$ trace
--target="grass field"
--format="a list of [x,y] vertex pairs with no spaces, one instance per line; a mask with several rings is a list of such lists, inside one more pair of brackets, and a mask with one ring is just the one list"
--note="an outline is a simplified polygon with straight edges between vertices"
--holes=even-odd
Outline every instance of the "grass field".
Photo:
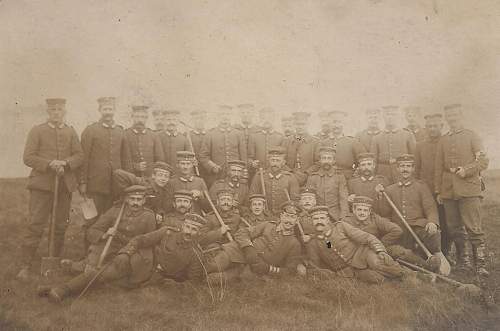
[[[263,329],[318,330],[491,330],[500,329],[500,315],[495,306],[484,302],[493,300],[500,303],[500,263],[493,258],[500,255],[500,187],[500,171],[490,171],[486,177],[488,189],[484,202],[484,219],[490,250],[492,275],[481,285],[490,299],[469,300],[459,296],[453,288],[441,283],[425,283],[415,279],[402,282],[387,283],[379,287],[335,279],[306,278],[281,280],[256,278],[249,274],[244,275],[244,281],[227,285],[223,290],[214,289],[216,297],[213,301],[206,284],[199,284],[167,282],[127,291],[111,287],[101,287],[90,292],[82,299],[76,302],[70,299],[59,305],[51,304],[35,295],[37,283],[23,284],[14,279],[17,269],[16,263],[19,256],[20,229],[26,223],[28,194],[24,188],[25,181],[21,179],[8,179],[0,180],[0,271],[0,330],[160,330],[164,329],[181,330],[258,330]],[[81,247],[80,216],[74,209],[66,239],[66,256],[73,257],[77,256]],[[453,275],[463,281],[480,284],[479,279],[470,274]],[[40,253],[45,254],[46,244],[42,243]]]

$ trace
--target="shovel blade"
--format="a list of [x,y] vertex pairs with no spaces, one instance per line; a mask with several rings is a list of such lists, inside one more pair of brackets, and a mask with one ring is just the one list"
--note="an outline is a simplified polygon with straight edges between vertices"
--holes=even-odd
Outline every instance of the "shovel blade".
[[50,278],[52,277],[59,271],[60,267],[60,258],[58,257],[42,257],[40,270],[41,272],[41,276],[46,278]]
[[84,198],[80,205],[83,215],[86,220],[90,220],[96,217],[97,217],[98,213],[96,208],[93,199],[88,198]]
[[450,274],[451,270],[451,266],[449,262],[446,258],[442,252],[438,252],[440,253],[436,253],[435,256],[439,257],[441,262],[440,265],[439,269],[439,273],[444,276],[448,276]]

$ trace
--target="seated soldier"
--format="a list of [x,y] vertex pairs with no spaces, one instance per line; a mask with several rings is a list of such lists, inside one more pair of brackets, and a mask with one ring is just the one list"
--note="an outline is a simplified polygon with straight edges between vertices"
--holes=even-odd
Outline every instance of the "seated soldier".
[[353,215],[349,215],[345,221],[358,228],[377,237],[385,246],[389,254],[395,259],[401,259],[405,261],[425,267],[432,271],[436,271],[439,266],[439,259],[434,257],[426,261],[412,251],[401,246],[398,243],[404,231],[396,224],[385,218],[383,218],[372,212],[373,201],[370,197],[356,196],[353,200]]
[[354,277],[363,281],[371,283],[381,283],[387,278],[401,278],[403,275],[403,269],[388,254],[383,244],[374,236],[356,228],[345,222],[339,221],[332,223],[329,215],[327,206],[316,206],[310,211],[317,235],[306,245],[307,253],[313,267],[317,270],[324,268],[334,271],[340,276],[347,277]]
[[[438,224],[439,224],[437,207],[433,197],[428,187],[423,181],[413,178],[413,174],[415,170],[414,163],[414,156],[409,154],[405,154],[398,157],[396,161],[397,165],[397,170],[400,176],[400,180],[386,188],[380,184],[376,186],[376,191],[380,193],[385,192],[400,212],[408,224],[430,252],[436,257],[429,260],[429,264],[435,269],[440,268],[439,261],[444,258],[441,248],[441,242]],[[406,228],[399,217],[397,212],[392,208],[386,199],[381,198],[383,202],[381,205],[381,215],[385,217],[390,217],[393,222],[400,225],[404,232],[400,242],[403,247],[413,250],[418,254],[422,254],[421,250],[416,250],[416,244],[415,240]]]
[[244,219],[251,225],[255,225],[260,223],[272,221],[274,218],[266,209],[266,200],[264,195],[260,194],[253,194],[248,197],[250,202],[249,211],[243,215]]
[[192,203],[193,197],[191,191],[185,190],[179,190],[174,193],[174,199],[173,203],[174,211],[166,215],[161,223],[159,223],[159,227],[168,226],[180,230],[181,226],[182,226],[185,215],[191,211],[192,207]]
[[282,204],[282,211],[279,217],[279,223],[273,222],[263,222],[251,227],[242,228],[239,232],[237,240],[245,255],[246,260],[249,265],[251,270],[257,274],[263,275],[267,274],[278,275],[296,274],[298,265],[301,261],[301,245],[294,233],[295,226],[298,219],[299,209],[293,202],[289,201]]
[[[118,227],[114,226],[120,213],[121,207],[115,205],[105,213],[99,217],[98,221],[89,229],[89,239],[92,244],[90,250],[85,271],[78,276],[61,286],[53,288],[49,287],[42,287],[38,290],[40,295],[48,295],[52,301],[60,301],[66,296],[80,292],[96,274],[96,268],[100,259],[107,241],[111,236],[111,243],[103,261],[105,270],[101,276],[104,280],[109,275],[113,275],[112,278],[123,280],[123,286],[134,287],[150,278],[153,267],[153,253],[151,249],[143,249],[131,259],[121,257],[120,251],[133,237],[151,232],[156,229],[156,223],[154,213],[144,207],[146,187],[137,185],[125,189],[124,207]],[[113,276],[118,274],[120,277]]]
[[104,268],[100,274],[97,270],[84,273],[64,284],[56,287],[43,286],[39,287],[38,292],[40,296],[47,296],[51,302],[60,302],[66,297],[80,293],[93,279],[92,285],[115,281],[123,281],[135,286],[149,279],[153,273],[152,263],[153,258],[151,253],[154,249],[154,260],[159,263],[158,272],[162,277],[178,281],[199,280],[205,276],[203,269],[203,256],[198,244],[199,232],[206,222],[201,216],[194,214],[185,214],[181,230],[165,227],[155,231],[135,237],[124,247],[117,254]]
[[[317,205],[316,196],[316,190],[308,187],[300,188],[300,195],[299,206],[302,208],[297,225],[299,222],[303,230],[298,232],[302,237],[302,242],[308,242],[315,231],[309,211]],[[301,232],[305,232],[302,234]]]
[[248,182],[243,182],[242,179],[243,172],[246,167],[246,163],[242,161],[238,160],[231,160],[227,162],[227,173],[226,178],[216,180],[212,185],[209,192],[212,200],[216,200],[216,193],[221,189],[232,189],[235,193],[234,199],[235,205],[241,213],[247,208],[248,204],[248,195],[249,193]]
[[113,175],[114,183],[117,185],[120,192],[132,185],[141,185],[147,187],[145,208],[146,207],[154,211],[156,216],[157,222],[161,222],[164,216],[168,213],[172,211],[172,194],[173,190],[169,184],[170,179],[174,173],[174,170],[171,166],[164,162],[159,161],[154,163],[151,177],[140,177],[121,169],[114,170]]
[[61,266],[66,270],[72,272],[82,272],[87,269],[96,267],[105,245],[106,239],[110,236],[114,237],[107,255],[107,259],[111,258],[119,249],[127,243],[129,239],[137,235],[150,232],[156,230],[156,221],[153,211],[145,207],[147,187],[138,185],[131,185],[122,192],[124,196],[124,209],[117,230],[114,230],[114,225],[120,213],[121,206],[116,204],[106,212],[98,217],[100,218],[87,230],[87,238],[90,242],[87,257],[82,260],[77,262],[67,259],[61,260]]
[[213,212],[207,215],[207,222],[206,231],[200,241],[201,246],[208,248],[204,251],[212,251],[214,257],[209,262],[207,266],[208,273],[221,272],[232,268],[237,269],[246,262],[239,246],[234,240],[233,236],[235,236],[243,223],[239,214],[234,207],[233,194],[233,190],[221,189],[217,194],[217,210],[222,220],[219,220],[217,215]]
[[176,151],[177,159],[177,166],[179,173],[170,181],[173,191],[184,190],[191,191],[193,198],[193,212],[199,214],[203,208],[203,210],[208,210],[209,206],[205,196],[204,197],[204,192],[208,191],[207,185],[203,179],[193,174],[194,170],[195,154],[188,151]]

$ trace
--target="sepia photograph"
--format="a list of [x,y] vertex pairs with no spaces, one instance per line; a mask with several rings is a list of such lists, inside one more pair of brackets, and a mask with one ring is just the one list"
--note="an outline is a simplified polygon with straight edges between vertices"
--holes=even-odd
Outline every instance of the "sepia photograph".
[[479,331],[500,330],[500,2],[492,0],[144,0],[0,0],[0,331],[202,330]]

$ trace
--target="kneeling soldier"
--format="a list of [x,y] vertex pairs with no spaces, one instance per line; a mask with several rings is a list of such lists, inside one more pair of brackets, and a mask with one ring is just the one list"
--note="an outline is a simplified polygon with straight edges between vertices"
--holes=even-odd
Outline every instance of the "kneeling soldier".
[[184,219],[185,215],[191,211],[193,198],[191,191],[185,190],[179,190],[174,193],[174,199],[173,203],[174,211],[166,215],[160,225],[160,227],[166,226],[180,230],[182,226]]
[[249,206],[249,210],[244,216],[245,220],[251,225],[255,225],[273,220],[274,218],[266,208],[266,199],[265,195],[261,194],[253,194],[249,196],[250,205]]
[[318,234],[307,244],[307,250],[308,256],[315,268],[324,268],[332,270],[345,277],[353,276],[361,280],[371,283],[382,283],[386,278],[401,278],[403,275],[403,270],[388,254],[382,243],[374,236],[361,230],[356,228],[345,222],[340,221],[333,223],[330,220],[327,206],[317,206],[310,211],[313,223]]
[[[117,230],[114,226],[121,207],[114,206],[104,214],[100,218],[89,230],[89,238],[92,243],[85,272],[60,286],[52,287],[43,286],[39,288],[39,295],[48,296],[51,301],[57,302],[61,301],[67,296],[81,292],[98,273],[101,281],[119,280],[123,281],[122,286],[133,287],[149,279],[153,270],[153,253],[151,249],[142,249],[132,256],[124,255],[120,251],[133,237],[154,231],[156,227],[154,214],[151,210],[144,208],[146,187],[135,185],[125,189],[125,207]],[[97,262],[101,255],[106,242],[110,236],[114,237],[104,260],[105,263],[101,270],[96,270]]]
[[273,222],[266,222],[258,224],[249,228],[242,228],[240,231],[241,234],[237,240],[244,253],[251,270],[257,274],[292,274],[297,271],[297,267],[301,261],[301,245],[295,235],[294,230],[296,223],[298,219],[299,209],[293,202],[285,202],[282,206],[282,211],[279,217],[279,223]]

